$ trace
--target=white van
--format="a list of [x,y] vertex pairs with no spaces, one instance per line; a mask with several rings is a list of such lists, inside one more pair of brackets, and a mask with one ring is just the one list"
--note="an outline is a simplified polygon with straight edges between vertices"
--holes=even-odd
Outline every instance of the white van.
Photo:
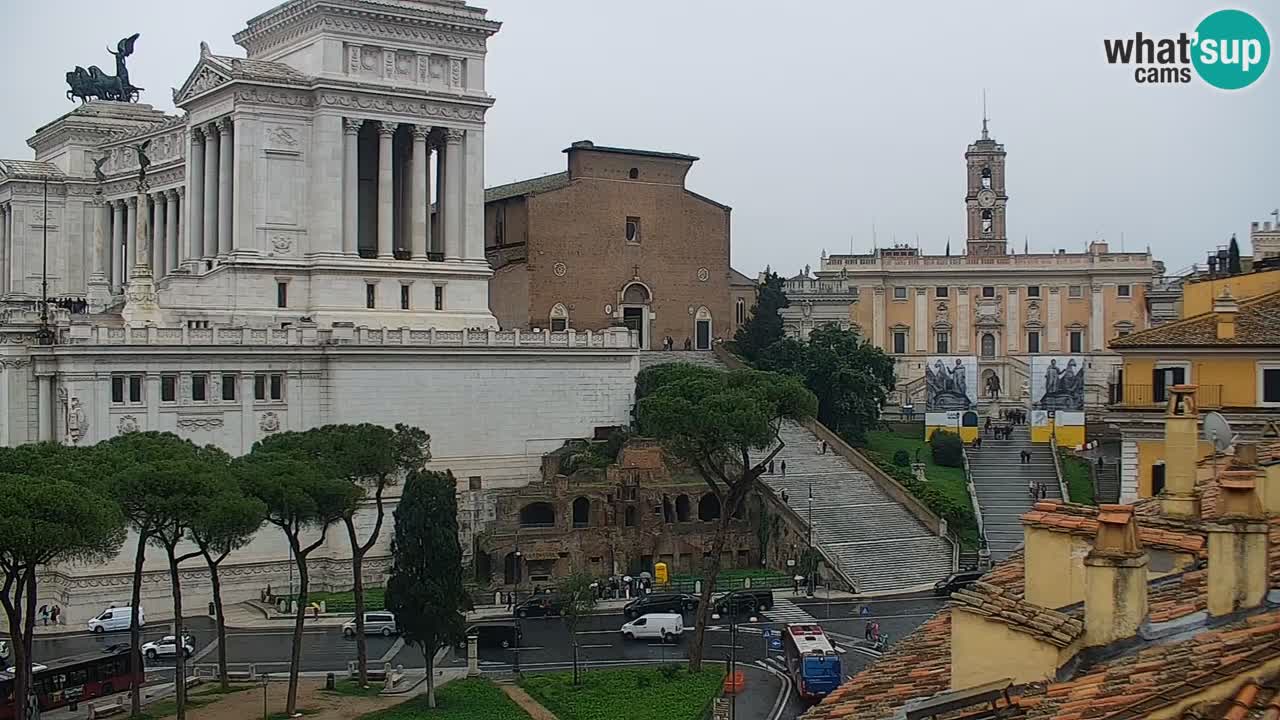
[[[89,630],[95,633],[100,633],[112,631],[127,631],[130,627],[130,607],[114,607],[106,610],[94,618],[89,620],[87,624]],[[145,615],[143,609],[139,607],[137,614],[139,627],[145,625]]]
[[682,615],[674,613],[650,613],[623,625],[620,629],[625,640],[646,639],[655,639],[665,642],[674,643],[678,641],[684,629]]

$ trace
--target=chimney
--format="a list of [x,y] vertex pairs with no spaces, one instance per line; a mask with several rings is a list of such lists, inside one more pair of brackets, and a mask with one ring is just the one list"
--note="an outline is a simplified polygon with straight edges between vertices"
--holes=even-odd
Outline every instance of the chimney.
[[1217,298],[1213,307],[1217,323],[1217,340],[1234,340],[1236,333],[1236,316],[1239,311],[1239,306],[1230,293],[1229,288],[1224,287],[1222,295]]
[[1208,533],[1208,610],[1212,616],[1221,616],[1260,606],[1266,596],[1269,582],[1268,549],[1268,527],[1256,490],[1255,469],[1224,471],[1218,480],[1217,514],[1206,526]]
[[1132,505],[1101,505],[1098,517],[1098,531],[1093,548],[1085,558],[1085,645],[1089,647],[1100,646],[1135,636],[1148,613],[1147,575],[1148,571],[1148,556],[1139,543]]
[[1168,389],[1169,398],[1165,420],[1165,488],[1160,498],[1163,514],[1172,518],[1198,519],[1200,514],[1200,504],[1196,489],[1196,481],[1198,454],[1198,414],[1195,401],[1196,385],[1175,385]]

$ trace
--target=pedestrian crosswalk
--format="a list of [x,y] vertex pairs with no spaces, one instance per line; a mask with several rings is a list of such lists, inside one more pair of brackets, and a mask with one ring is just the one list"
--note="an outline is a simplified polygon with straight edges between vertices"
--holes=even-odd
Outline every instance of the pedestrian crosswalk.
[[776,598],[773,607],[763,613],[770,621],[785,623],[817,623],[818,621],[810,614],[790,600],[783,598]]

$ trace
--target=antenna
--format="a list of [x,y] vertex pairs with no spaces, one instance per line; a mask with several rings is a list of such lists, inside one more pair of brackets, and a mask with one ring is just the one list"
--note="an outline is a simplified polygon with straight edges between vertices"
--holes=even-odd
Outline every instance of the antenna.
[[871,228],[872,232],[873,240],[873,249],[878,249],[878,244],[877,239],[876,228],[874,220],[873,220]]
[[1229,422],[1219,412],[1207,412],[1203,420],[1203,432],[1205,437],[1213,446],[1215,451],[1214,462],[1214,477],[1217,478],[1218,474],[1217,455],[1225,453],[1239,439],[1238,435],[1234,434]]
[[985,87],[982,92],[982,102],[983,106],[982,121],[982,140],[989,140],[988,129],[987,102]]

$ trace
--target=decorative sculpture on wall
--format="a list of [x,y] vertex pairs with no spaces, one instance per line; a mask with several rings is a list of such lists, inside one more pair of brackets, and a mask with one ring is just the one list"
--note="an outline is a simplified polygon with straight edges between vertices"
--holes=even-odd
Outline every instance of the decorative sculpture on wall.
[[102,157],[94,160],[94,174],[96,181],[100,184],[107,182],[107,177],[102,168],[110,159],[110,155],[103,155]]
[[264,413],[260,421],[259,426],[262,431],[266,433],[274,433],[280,429],[280,423],[278,415],[274,412],[269,411]]
[[138,177],[139,192],[145,191],[146,187],[146,173],[151,161],[146,152],[152,140],[148,139],[137,145],[129,146],[136,152],[139,166]]
[[139,425],[136,417],[132,415],[125,415],[118,421],[118,434],[125,434],[137,432],[139,431]]
[[86,414],[82,407],[80,399],[76,397],[71,397],[67,406],[65,415],[66,427],[66,436],[71,439],[72,443],[77,443],[83,438],[87,431],[88,425]]
[[66,81],[69,87],[66,95],[69,100],[80,99],[82,103],[92,99],[126,102],[137,102],[143,88],[133,86],[130,81],[125,59],[132,55],[139,34],[136,33],[119,41],[116,51],[107,50],[116,58],[116,75],[112,76],[105,73],[97,66],[90,66],[87,71],[81,65],[66,74]]

